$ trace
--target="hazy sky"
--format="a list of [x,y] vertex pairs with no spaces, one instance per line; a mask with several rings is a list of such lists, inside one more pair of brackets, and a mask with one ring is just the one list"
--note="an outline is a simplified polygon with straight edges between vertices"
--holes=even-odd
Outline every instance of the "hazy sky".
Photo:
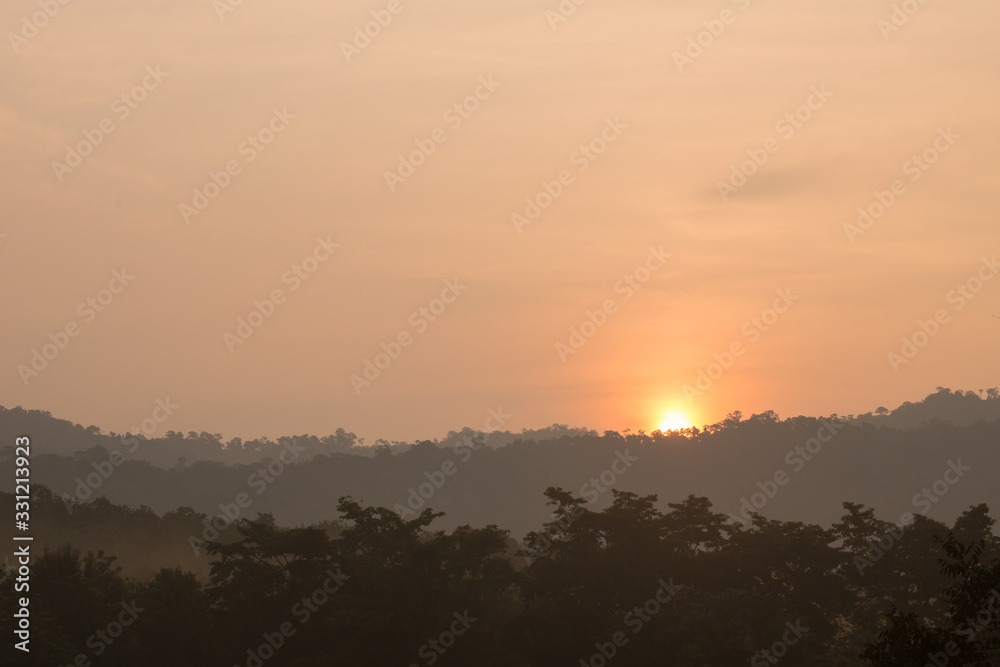
[[[588,0],[562,22],[557,0],[340,2],[297,0],[79,0],[44,11],[32,0],[8,0],[0,11],[0,155],[2,318],[0,405],[50,410],[56,416],[121,432],[151,415],[159,398],[180,405],[161,428],[247,437],[350,429],[367,438],[424,439],[466,426],[480,429],[501,405],[510,430],[563,423],[600,429],[655,428],[663,412],[675,407],[699,424],[774,408],[781,416],[859,412],[921,398],[939,385],[972,390],[999,384],[1000,280],[994,280],[997,232],[999,5],[993,0],[928,1],[909,17],[888,0],[663,2]],[[280,302],[244,342],[236,324],[277,290]],[[879,212],[876,190],[888,210],[856,230],[859,206]],[[362,384],[367,361],[385,366],[370,384]],[[412,175],[399,161],[424,146]],[[934,317],[909,354],[902,343]],[[731,172],[755,157],[745,181]],[[384,342],[398,358],[377,358]],[[526,197],[547,206],[536,217]],[[730,368],[710,368],[718,355]]]

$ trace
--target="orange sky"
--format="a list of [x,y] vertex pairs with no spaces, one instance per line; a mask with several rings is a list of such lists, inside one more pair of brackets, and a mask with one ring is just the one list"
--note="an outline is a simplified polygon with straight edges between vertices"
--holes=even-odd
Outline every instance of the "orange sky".
[[[246,0],[228,12],[209,0],[96,0],[68,3],[42,22],[36,1],[10,0],[0,12],[6,46],[0,48],[0,196],[0,274],[4,283],[0,401],[120,432],[142,421],[165,396],[181,406],[162,428],[219,432],[228,437],[351,430],[372,440],[425,438],[484,422],[501,405],[513,430],[562,423],[598,428],[653,428],[668,407],[681,407],[700,425],[733,410],[805,414],[852,413],[921,398],[939,385],[976,389],[997,385],[1000,280],[983,282],[971,300],[951,290],[994,273],[982,260],[997,253],[995,199],[1000,174],[997,123],[1000,6],[989,0],[930,1],[890,32],[894,2],[757,0],[673,3],[590,0],[559,22],[557,0],[346,2]],[[245,342],[233,343],[238,321],[278,290],[279,304]],[[894,370],[888,356],[937,316],[940,323],[915,356]],[[844,231],[877,199],[895,201],[861,233]],[[738,189],[719,188],[752,155],[762,162]],[[589,313],[600,324],[577,350],[570,339]],[[365,48],[342,46],[380,17]],[[788,289],[794,298],[781,314],[766,312]],[[412,175],[399,161],[423,145]],[[369,384],[365,361],[385,365]],[[700,370],[717,376],[695,394]],[[67,159],[67,147],[81,144],[86,156]],[[711,369],[717,354],[730,368]],[[926,151],[933,164],[911,162]]]

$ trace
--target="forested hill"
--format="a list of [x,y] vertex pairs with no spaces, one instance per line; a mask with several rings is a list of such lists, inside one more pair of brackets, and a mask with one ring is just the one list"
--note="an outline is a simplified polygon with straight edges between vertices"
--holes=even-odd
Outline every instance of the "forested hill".
[[946,388],[939,387],[936,392],[917,403],[906,402],[893,410],[879,406],[875,411],[857,416],[857,421],[896,428],[915,428],[928,423],[940,421],[961,425],[969,425],[979,420],[994,421],[1000,418],[1000,389],[996,388],[985,389],[978,392],[961,390],[954,392]]
[[[97,447],[127,451],[130,459],[147,461],[161,467],[169,468],[197,461],[215,461],[225,463],[250,463],[279,454],[282,442],[291,436],[307,445],[305,459],[321,454],[348,453],[360,456],[370,456],[385,450],[396,452],[408,449],[413,443],[379,440],[366,445],[365,440],[341,428],[328,436],[292,435],[275,440],[265,437],[245,441],[238,437],[225,440],[221,434],[191,431],[184,433],[170,429],[170,412],[178,407],[168,398],[156,400],[149,415],[123,434],[105,433],[96,426],[85,426],[54,417],[47,411],[0,407],[0,442],[12,442],[17,435],[30,434],[36,443],[35,453],[69,455]],[[445,447],[458,446],[472,437],[484,438],[491,447],[503,446],[517,440],[540,440],[569,436],[599,435],[596,430],[555,424],[546,428],[515,433],[508,431],[494,431],[487,436],[466,427],[459,431],[452,431],[434,442]]]
[[[841,516],[842,501],[860,502],[875,508],[882,517],[899,517],[908,511],[951,522],[968,506],[981,503],[1000,508],[1000,486],[995,482],[1000,456],[1000,418],[955,424],[939,415],[970,415],[969,404],[995,409],[1000,400],[967,393],[938,392],[921,404],[939,412],[917,428],[895,429],[868,423],[868,417],[818,419],[803,417],[780,420],[772,412],[745,418],[736,412],[723,422],[684,434],[594,432],[584,431],[547,438],[518,438],[498,447],[491,437],[454,439],[448,444],[424,442],[407,447],[361,447],[345,432],[325,439],[304,436],[270,444],[236,464],[188,459],[167,469],[136,458],[150,444],[168,448],[170,441],[141,441],[134,454],[119,440],[80,428],[80,442],[91,449],[73,455],[35,454],[32,479],[74,502],[89,502],[104,494],[113,502],[136,507],[145,504],[161,514],[184,505],[213,516],[244,493],[247,504],[239,510],[244,517],[270,511],[281,525],[307,524],[329,518],[339,498],[346,495],[405,513],[428,507],[447,513],[440,521],[442,528],[496,523],[519,537],[552,517],[541,500],[548,486],[564,487],[597,509],[610,503],[610,489],[658,495],[662,508],[691,494],[711,497],[718,511],[735,517],[756,510],[772,518],[830,525]],[[12,423],[31,414],[10,410],[3,413],[3,432],[31,433],[37,447],[47,437],[44,429],[23,428]],[[2,479],[0,490],[11,491],[11,479]],[[892,419],[897,411],[870,419]],[[911,414],[915,408],[903,405],[902,414]]]
[[[245,441],[240,438],[224,439],[223,434],[204,432],[181,432],[170,429],[172,413],[182,408],[168,397],[156,400],[150,407],[150,414],[124,433],[105,433],[97,426],[85,426],[55,417],[45,411],[0,407],[0,442],[9,443],[18,435],[31,434],[36,444],[35,453],[68,455],[98,447],[128,451],[128,459],[148,461],[165,469],[201,460],[227,463],[251,463],[280,453],[282,437],[275,441],[265,437]],[[881,406],[867,413],[856,415],[832,415],[842,420],[898,429],[911,429],[939,422],[967,426],[981,420],[991,422],[1000,419],[1000,389],[994,388],[975,391],[954,391],[939,387],[937,391],[916,403],[906,402],[892,410]],[[600,434],[592,429],[554,424],[543,429],[481,433],[467,427],[435,440],[435,444],[444,447],[458,447],[472,438],[482,439],[488,447],[500,447],[519,441],[541,441],[574,438],[596,437]],[[322,454],[346,453],[370,457],[379,451],[401,452],[418,443],[380,440],[370,443],[339,427],[334,433],[324,436],[289,434],[307,445],[305,459]],[[719,430],[732,419],[703,427],[709,431]],[[759,417],[770,420],[778,417],[770,412]]]

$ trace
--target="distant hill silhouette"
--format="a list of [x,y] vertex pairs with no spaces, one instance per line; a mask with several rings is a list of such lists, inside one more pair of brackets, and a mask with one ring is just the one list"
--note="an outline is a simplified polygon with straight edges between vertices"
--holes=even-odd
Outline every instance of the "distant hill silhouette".
[[[304,459],[319,455],[341,453],[372,457],[380,452],[401,453],[419,443],[379,440],[367,446],[364,439],[342,429],[323,437],[305,434],[287,436],[276,441],[266,438],[244,441],[237,437],[224,442],[219,433],[165,431],[158,437],[148,438],[142,434],[104,432],[97,426],[84,426],[51,416],[51,412],[0,407],[0,442],[11,442],[16,435],[31,434],[35,442],[35,453],[69,455],[101,447],[109,451],[120,450],[128,459],[147,461],[159,467],[170,468],[199,461],[215,461],[225,463],[251,463],[275,456],[281,451],[281,442],[293,437],[305,447]],[[1000,419],[1000,390],[956,391],[941,387],[918,403],[906,402],[892,411],[884,407],[856,416],[832,416],[857,424],[870,424],[898,429],[911,429],[940,421],[965,426],[980,420],[989,422]],[[479,432],[467,427],[432,441],[439,447],[456,448],[477,440],[487,447],[498,448],[517,442],[557,440],[561,438],[587,438],[600,436],[597,430],[555,424],[541,429],[524,429],[519,433],[509,431]],[[710,431],[724,426],[727,421],[705,426]],[[774,413],[768,412],[763,415],[776,417]]]
[[[479,436],[471,431],[452,433],[442,441],[364,447],[352,433],[222,445],[217,436],[172,434],[141,443],[129,454],[120,436],[70,424],[43,413],[13,409],[0,412],[0,434],[11,443],[15,434],[30,433],[36,444],[32,480],[75,502],[90,502],[103,495],[115,503],[167,512],[184,505],[213,516],[243,492],[253,501],[243,516],[270,511],[281,525],[307,524],[327,519],[340,496],[350,495],[371,504],[416,511],[427,507],[446,512],[442,527],[495,524],[508,528],[518,538],[552,517],[539,500],[548,486],[561,486],[582,496],[597,509],[610,502],[610,489],[658,495],[663,506],[692,494],[711,497],[720,512],[736,516],[755,499],[767,507],[760,511],[773,518],[829,524],[839,518],[843,499],[863,502],[887,517],[924,511],[939,520],[952,520],[968,505],[983,502],[1000,507],[1000,491],[993,472],[1000,467],[1000,398],[942,390],[917,404],[907,404],[888,414],[843,418],[796,417],[782,420],[769,411],[746,419],[736,412],[720,423],[679,433],[606,433],[556,426],[523,436],[506,433]],[[932,501],[919,497],[957,463],[970,469]],[[0,490],[12,492],[12,478],[0,478]],[[0,448],[0,460],[8,460],[14,451]],[[56,452],[45,453],[48,442]]]
[[936,393],[930,395],[918,403],[905,402],[893,411],[881,407],[876,411],[857,416],[856,421],[895,428],[907,429],[938,421],[962,425],[970,425],[980,420],[993,421],[1000,418],[1000,390],[993,388],[977,392],[960,390],[953,392],[948,388],[939,387]]

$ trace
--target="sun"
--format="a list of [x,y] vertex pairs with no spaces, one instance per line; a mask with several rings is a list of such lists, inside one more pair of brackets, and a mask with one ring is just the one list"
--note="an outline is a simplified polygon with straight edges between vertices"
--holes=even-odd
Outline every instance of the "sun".
[[662,432],[666,432],[672,430],[681,430],[693,427],[693,420],[682,410],[674,408],[664,412],[657,428]]

